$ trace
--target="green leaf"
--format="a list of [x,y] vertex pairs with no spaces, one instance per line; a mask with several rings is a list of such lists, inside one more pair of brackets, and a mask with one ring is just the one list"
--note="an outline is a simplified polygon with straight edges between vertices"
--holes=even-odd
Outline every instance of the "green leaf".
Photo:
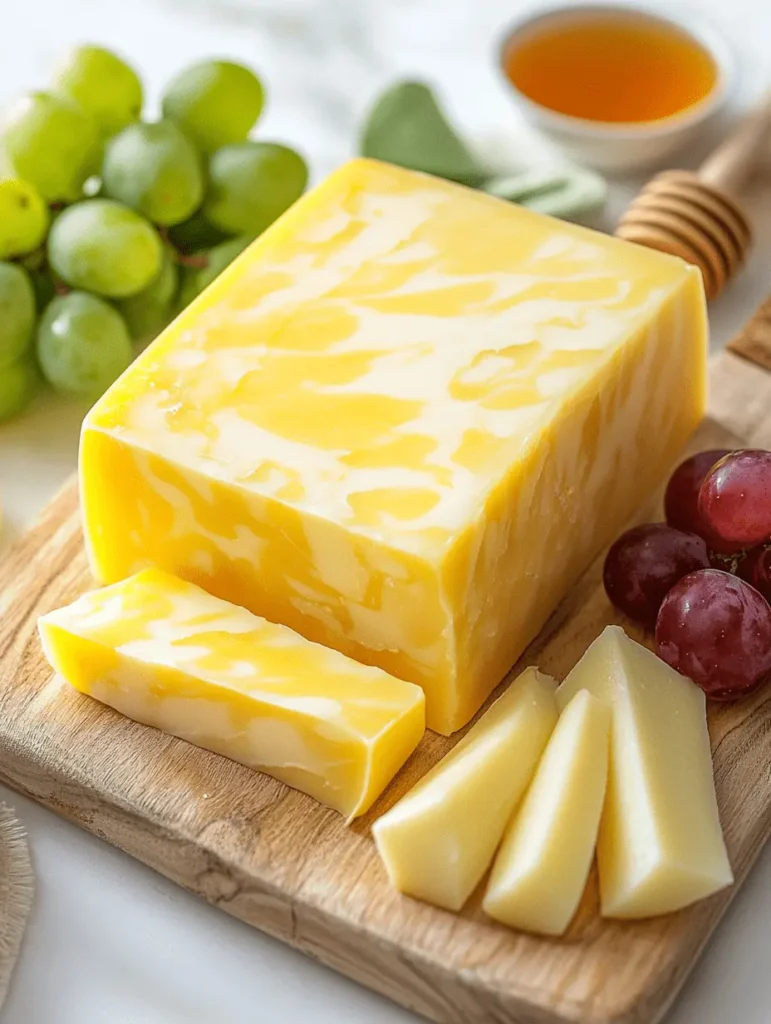
[[364,126],[360,147],[361,154],[407,168],[432,174],[469,185],[478,185],[486,178],[486,173],[448,122],[431,89],[425,83],[407,81],[394,84],[377,99]]
[[499,198],[520,204],[540,213],[566,220],[581,221],[592,217],[601,211],[607,199],[607,184],[603,178],[591,171],[571,165],[563,165],[558,167],[536,168],[488,180],[481,186],[484,191]]

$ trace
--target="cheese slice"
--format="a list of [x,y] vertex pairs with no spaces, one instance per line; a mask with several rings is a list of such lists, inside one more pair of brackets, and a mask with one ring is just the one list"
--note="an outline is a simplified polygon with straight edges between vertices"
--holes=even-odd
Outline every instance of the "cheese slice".
[[87,548],[95,578],[107,584],[154,564],[323,644],[424,687],[430,728],[449,734],[471,719],[594,555],[611,539],[675,458],[705,409],[706,319],[700,272],[679,259],[550,219],[462,186],[375,162],[359,159],[341,168],[273,225],[156,340],[97,404],[84,423],[80,455],[82,504]]
[[579,691],[565,708],[560,717],[520,809],[515,815],[496,858],[483,905],[488,915],[510,926],[543,934],[560,935],[565,932],[576,911],[586,884],[594,854],[607,780],[610,715],[607,707],[586,691]]
[[557,719],[555,697],[556,681],[528,667],[456,745],[406,796],[374,823],[373,834],[391,883],[401,892],[452,910],[460,910],[490,865],[509,818],[529,782]]
[[612,708],[611,764],[607,799],[598,840],[598,862],[602,915],[630,919],[675,911],[732,883],[733,878],[720,825],[715,792],[704,693],[645,648],[631,640],[619,626],[609,626],[591,646],[558,690],[558,703],[563,707],[585,688]]
[[159,570],[147,570],[121,583],[84,595],[73,604],[40,618],[39,627],[45,653],[52,667],[73,686],[130,717],[269,774],[352,818],[366,811],[416,747],[424,731],[424,697],[420,688],[305,640],[286,627],[272,624]]

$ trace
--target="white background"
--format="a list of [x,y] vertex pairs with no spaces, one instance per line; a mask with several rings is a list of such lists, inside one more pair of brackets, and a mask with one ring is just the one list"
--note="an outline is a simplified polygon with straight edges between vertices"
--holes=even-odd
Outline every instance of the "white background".
[[[122,50],[145,75],[152,109],[165,79],[190,59],[214,54],[239,58],[262,70],[269,89],[269,107],[261,134],[294,143],[308,155],[316,180],[353,152],[362,112],[377,90],[396,76],[424,77],[438,86],[449,109],[479,146],[505,163],[514,158],[526,162],[533,152],[492,62],[496,35],[522,6],[515,0],[0,0],[0,103],[23,89],[42,85],[57,54],[71,41],[95,40]],[[2,1014],[2,1024],[280,1024],[302,1020],[326,1024],[404,1024],[417,1018],[205,905],[122,854],[1,787],[0,796],[14,806],[29,831],[38,879],[37,899],[10,995]],[[771,978],[767,953],[771,940],[771,848],[760,859],[671,1015],[670,1024],[767,1024],[771,1018]],[[81,408],[47,397],[18,422],[0,428],[0,494],[5,510],[0,554],[74,468]],[[743,73],[736,102],[744,104],[760,92],[771,55],[771,4],[766,0],[693,0],[689,8],[710,15],[739,51]],[[722,345],[771,288],[771,224],[747,272],[712,310],[713,346]],[[621,209],[636,185],[614,183],[611,214]]]

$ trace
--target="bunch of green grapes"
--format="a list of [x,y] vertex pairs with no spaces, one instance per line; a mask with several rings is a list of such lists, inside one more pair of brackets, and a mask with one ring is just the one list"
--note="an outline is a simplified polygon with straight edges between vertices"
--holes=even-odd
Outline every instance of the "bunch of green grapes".
[[142,120],[144,92],[138,75],[122,58],[102,47],[87,45],[70,50],[56,69],[49,88],[23,95],[7,110],[0,131],[5,177],[0,176],[0,421],[13,417],[28,404],[42,378],[59,392],[91,400],[99,396],[130,363],[138,345],[151,339],[305,191],[308,174],[304,159],[288,146],[248,138],[265,105],[262,82],[249,68],[222,60],[200,62],[178,74],[163,93],[161,120]]

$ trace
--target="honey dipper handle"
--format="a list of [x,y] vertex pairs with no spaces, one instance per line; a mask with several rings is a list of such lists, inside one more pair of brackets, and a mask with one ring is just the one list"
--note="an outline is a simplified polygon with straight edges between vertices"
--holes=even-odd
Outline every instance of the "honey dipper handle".
[[699,169],[699,178],[719,189],[734,195],[741,194],[744,185],[754,169],[759,156],[768,142],[771,131],[771,93],[745,116],[737,128],[706,160]]

